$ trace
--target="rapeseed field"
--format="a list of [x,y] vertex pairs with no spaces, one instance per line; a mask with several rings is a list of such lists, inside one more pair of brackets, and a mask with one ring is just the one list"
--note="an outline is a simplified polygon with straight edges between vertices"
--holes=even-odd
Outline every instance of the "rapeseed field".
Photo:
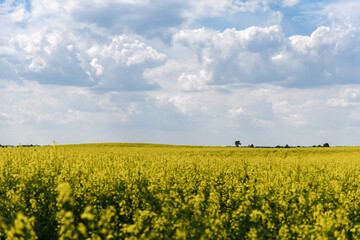
[[360,147],[322,148],[263,149],[251,148],[209,147],[177,146],[142,144],[85,144],[81,145],[63,145],[26,148],[0,148],[0,239],[272,239],[360,239]]

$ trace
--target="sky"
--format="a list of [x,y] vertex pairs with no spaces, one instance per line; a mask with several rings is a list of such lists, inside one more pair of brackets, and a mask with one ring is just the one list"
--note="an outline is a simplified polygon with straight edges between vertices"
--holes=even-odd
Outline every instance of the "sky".
[[0,144],[51,144],[54,139],[60,144],[103,142],[136,142],[193,145],[206,145],[221,146],[234,145],[234,140],[240,140],[242,145],[271,146],[279,145],[306,146],[328,142],[331,146],[360,146],[360,57],[360,1],[356,0],[181,0],[92,0],[84,1],[0,0]]

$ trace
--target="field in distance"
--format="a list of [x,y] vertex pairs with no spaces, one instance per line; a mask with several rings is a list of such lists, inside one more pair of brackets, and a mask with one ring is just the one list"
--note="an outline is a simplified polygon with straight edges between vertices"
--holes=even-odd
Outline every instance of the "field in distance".
[[262,239],[266,238],[287,239],[303,238],[308,239],[360,239],[360,147],[271,149],[181,146],[142,144],[115,144],[102,144],[63,145],[25,148],[0,148],[0,239]]

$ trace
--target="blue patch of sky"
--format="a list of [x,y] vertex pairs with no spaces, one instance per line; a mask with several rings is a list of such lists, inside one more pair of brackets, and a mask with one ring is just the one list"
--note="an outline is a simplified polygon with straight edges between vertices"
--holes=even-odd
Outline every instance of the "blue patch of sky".
[[[25,5],[25,9],[28,11],[31,11],[31,0],[15,0],[14,2],[13,0],[12,6],[15,6],[19,4],[23,4]],[[0,4],[2,4],[6,2],[6,0],[0,0]]]
[[191,24],[190,28],[198,28],[205,27],[210,28],[216,30],[224,31],[226,29],[230,28],[234,28],[238,30],[244,29],[253,26],[261,26],[265,25],[267,20],[267,16],[251,13],[247,13],[239,12],[234,14],[227,14],[220,16],[216,17],[204,18],[197,21]]
[[[268,14],[241,13],[236,14],[202,19],[192,24],[189,28],[198,28],[205,27],[210,28],[216,30],[223,31],[228,28],[234,28],[238,30],[245,29],[252,26],[257,26],[264,27],[268,25]],[[286,10],[282,11],[283,19],[281,23],[285,36],[298,35],[309,35],[319,26],[310,20],[308,16],[300,14],[296,15],[290,11]]]
[[[320,26],[327,26],[331,25],[327,18],[319,13],[325,6],[333,2],[338,2],[335,0],[318,0],[314,1],[308,0],[304,0],[292,7],[285,7],[278,4],[272,4],[269,6],[272,11],[280,11],[284,15],[281,23],[285,36],[300,35],[309,35]],[[269,12],[257,12],[253,13],[247,12],[239,12],[232,14],[224,14],[220,16],[200,19],[190,25],[190,28],[196,28],[207,27],[216,30],[223,31],[228,28],[234,28],[238,30],[244,29],[253,26],[258,26],[263,27],[268,25]]]
[[300,3],[292,7],[284,7],[277,5],[270,5],[272,10],[280,11],[283,15],[283,19],[282,24],[283,30],[286,36],[297,35],[309,35],[320,26],[330,26],[331,24],[328,18],[320,13],[326,6],[334,2],[337,2],[337,0],[301,0]]
[[30,0],[25,0],[25,4],[26,8],[27,11],[31,11],[31,5]]
[[320,25],[324,25],[319,23],[319,20],[316,20],[317,16],[309,15],[306,13],[301,11],[301,10],[293,8],[284,8],[280,9],[280,11],[283,15],[283,19],[281,24],[284,32],[285,36],[300,35],[311,35],[311,33]]

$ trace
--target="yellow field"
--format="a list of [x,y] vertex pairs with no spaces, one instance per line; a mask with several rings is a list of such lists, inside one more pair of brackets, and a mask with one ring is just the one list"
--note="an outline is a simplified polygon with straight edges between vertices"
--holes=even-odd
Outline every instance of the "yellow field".
[[0,148],[0,239],[265,239],[360,239],[360,147],[334,148],[309,148],[271,149],[179,146],[140,144],[87,144],[24,148]]

